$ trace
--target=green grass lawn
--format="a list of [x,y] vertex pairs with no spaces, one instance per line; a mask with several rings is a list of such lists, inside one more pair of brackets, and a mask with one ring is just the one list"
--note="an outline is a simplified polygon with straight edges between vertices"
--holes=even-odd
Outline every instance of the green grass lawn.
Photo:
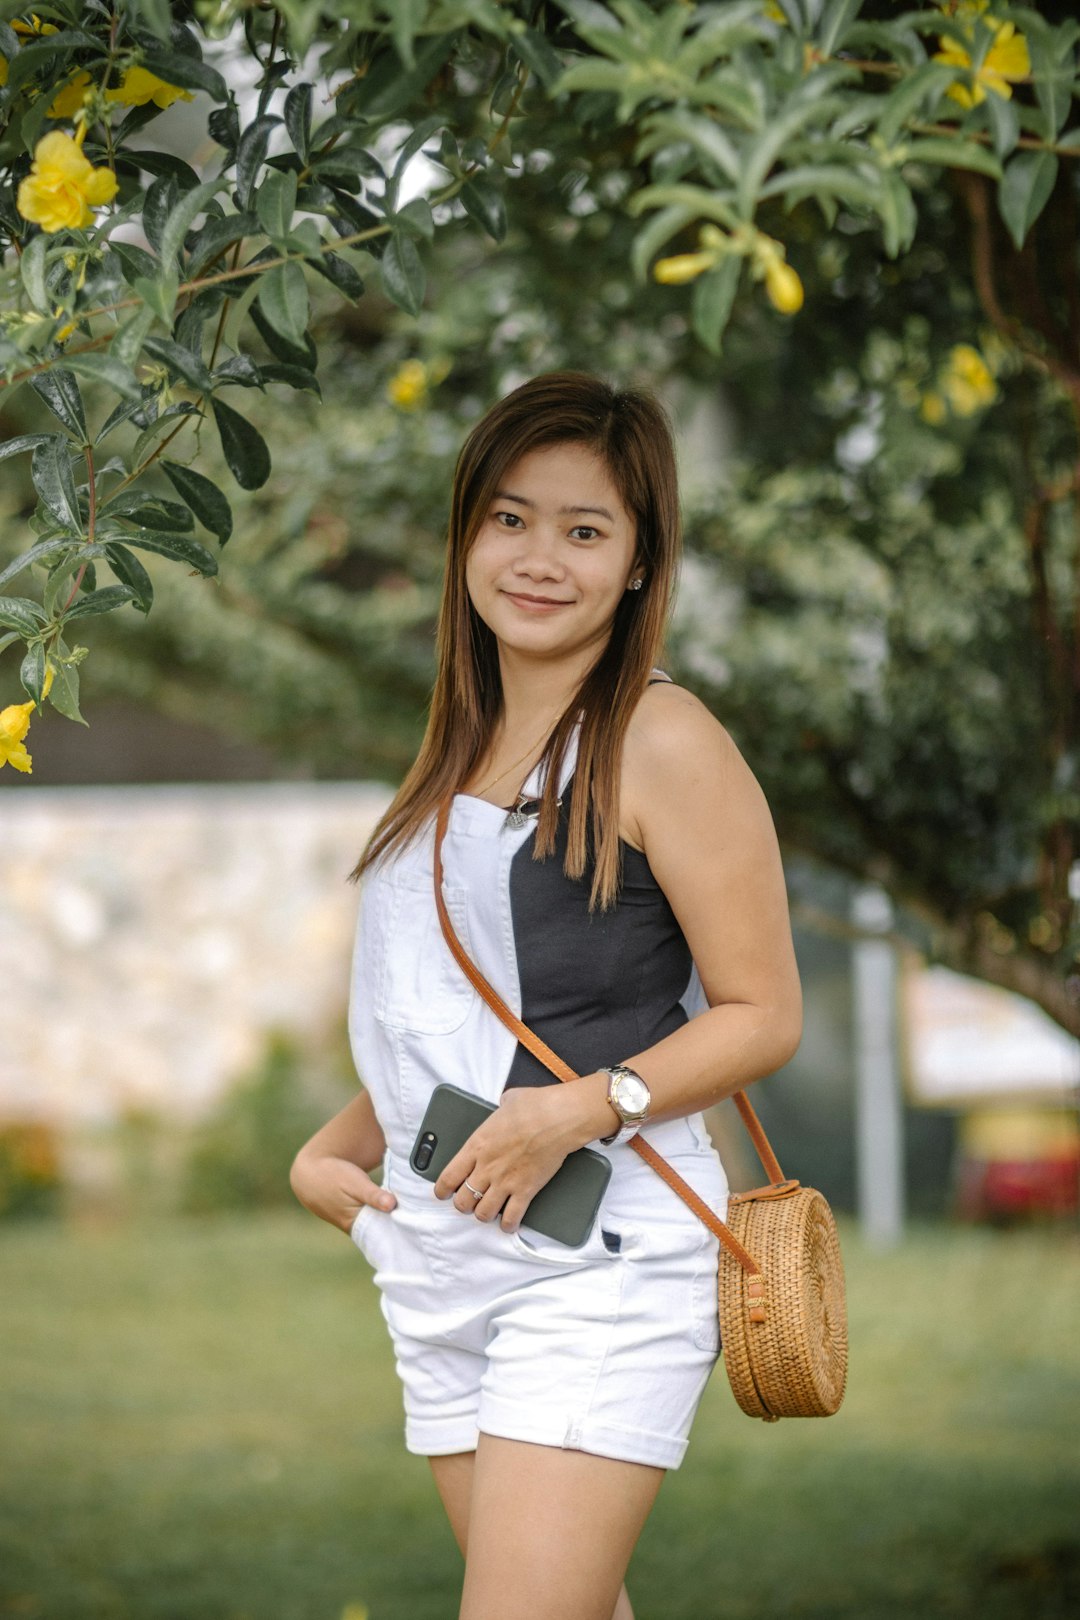
[[[405,1453],[399,1387],[369,1268],[347,1238],[298,1210],[265,1215],[147,1221],[115,1231],[46,1223],[8,1223],[0,1240],[0,1615],[65,1620],[336,1620],[360,1620],[450,1620],[456,1616],[462,1566],[424,1460]],[[667,1477],[627,1577],[638,1620],[892,1620],[903,1616],[1051,1620],[1080,1613],[1080,1240],[1076,1232],[1000,1232],[915,1225],[901,1250],[881,1255],[864,1249],[851,1222],[842,1223],[852,1350],[847,1399],[834,1418],[759,1424],[738,1411],[719,1365],[702,1404],[684,1467]]]

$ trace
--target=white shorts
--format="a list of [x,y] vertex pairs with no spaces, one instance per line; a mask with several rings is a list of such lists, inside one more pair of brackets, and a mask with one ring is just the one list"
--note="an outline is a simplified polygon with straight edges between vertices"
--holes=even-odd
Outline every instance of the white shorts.
[[[399,1201],[390,1213],[364,1205],[350,1230],[352,1239],[372,1267],[403,1387],[406,1448],[424,1456],[475,1450],[479,1432],[675,1469],[684,1457],[693,1418],[720,1350],[717,1299],[718,1238],[627,1144],[612,1150],[613,1172],[590,1237],[576,1250],[522,1228],[512,1235],[435,1198],[433,1186],[388,1153],[383,1178]],[[714,1148],[669,1159],[723,1220],[727,1211],[727,1181]]]

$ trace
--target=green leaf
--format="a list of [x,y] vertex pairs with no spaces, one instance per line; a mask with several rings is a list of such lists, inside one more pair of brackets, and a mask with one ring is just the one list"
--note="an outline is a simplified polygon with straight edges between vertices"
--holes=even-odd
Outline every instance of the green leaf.
[[296,207],[297,177],[295,172],[268,168],[260,185],[254,195],[256,212],[266,234],[279,246],[287,236]]
[[0,586],[4,585],[31,564],[69,550],[74,546],[78,548],[80,560],[85,560],[104,554],[104,548],[98,544],[91,545],[80,541],[78,536],[69,534],[56,536],[39,541],[26,552],[17,557],[0,572]]
[[249,356],[243,353],[237,353],[228,358],[215,368],[212,375],[216,386],[234,384],[238,386],[262,388],[263,384],[259,368]]
[[46,663],[43,643],[39,641],[29,647],[21,663],[19,674],[24,689],[39,707],[45,701],[43,692],[46,669]]
[[38,602],[24,597],[0,597],[0,625],[28,634],[34,634],[46,620],[47,616]]
[[228,86],[220,73],[203,61],[178,51],[172,51],[166,56],[150,51],[143,53],[142,65],[165,82],[193,91],[205,91],[215,102],[224,103],[228,101]]
[[417,315],[422,305],[426,281],[426,272],[418,251],[412,239],[400,232],[394,232],[379,262],[384,290],[389,298],[412,315]]
[[154,311],[145,306],[136,310],[115,332],[110,347],[110,353],[122,364],[128,367],[134,366],[142,351],[143,343],[155,319]]
[[255,234],[259,227],[259,221],[254,214],[246,211],[208,219],[198,231],[191,248],[187,269],[188,276],[198,277],[224,249],[247,236]]
[[[55,673],[48,701],[58,712],[67,718],[83,725],[88,725],[79,708],[79,672],[76,662],[63,662],[54,666]],[[62,638],[57,639],[57,651],[67,653]]]
[[192,402],[182,401],[160,412],[139,435],[132,450],[131,459],[133,465],[139,465],[146,451],[153,442],[164,433],[176,427],[181,418],[188,415],[199,416],[203,414]]
[[326,251],[312,256],[307,262],[327,279],[350,300],[355,301],[361,297],[364,291],[364,282],[351,263],[339,255]]
[[170,35],[171,17],[171,7],[167,0],[134,0],[134,9],[150,31],[164,43],[168,43]]
[[1019,115],[1016,103],[1013,99],[1006,99],[994,93],[986,94],[982,107],[991,133],[995,154],[1002,162],[1017,147],[1020,133]]
[[285,124],[290,138],[296,151],[306,165],[310,154],[311,114],[313,87],[310,83],[300,82],[293,86],[287,94],[284,107]]
[[148,531],[140,531],[135,534],[124,534],[125,544],[188,563],[204,576],[213,576],[219,572],[217,561],[212,553],[199,542],[189,536],[177,535],[169,536]]
[[132,288],[149,308],[156,315],[168,326],[172,325],[179,284],[178,278],[175,273],[159,280],[136,276]]
[[113,354],[93,351],[84,353],[68,353],[65,357],[66,366],[77,374],[112,387],[124,397],[141,403],[142,397],[141,387],[128,366]]
[[[252,323],[273,354],[286,364],[297,365],[313,371],[317,362],[317,351],[309,332],[305,333],[303,341],[300,345],[288,341],[268,322],[256,303],[252,303],[250,310]],[[252,287],[252,296],[258,288]]]
[[272,115],[263,115],[252,122],[243,132],[237,152],[236,165],[236,181],[239,206],[243,211],[251,207],[256,179],[265,159],[271,134],[282,121],[279,117]]
[[281,382],[295,389],[305,389],[313,392],[321,399],[321,389],[317,378],[314,373],[301,366],[289,363],[270,362],[262,365],[260,369],[263,379],[268,382]]
[[182,249],[184,239],[194,220],[226,182],[221,176],[212,180],[200,183],[180,198],[169,214],[161,231],[159,252],[162,266],[167,272],[172,270]]
[[459,197],[468,214],[479,223],[496,242],[505,239],[507,225],[505,202],[501,193],[487,176],[480,174],[465,183],[460,190]]
[[207,477],[185,466],[163,459],[159,465],[178,493],[202,524],[224,544],[232,534],[233,518],[229,503],[222,491]]
[[977,171],[999,180],[1002,176],[1002,169],[998,157],[984,146],[976,142],[953,138],[928,137],[907,141],[907,161],[927,162],[936,166],[954,167]]
[[695,284],[691,304],[691,314],[693,329],[706,348],[713,354],[720,354],[722,336],[727,324],[739,281],[743,262],[740,256],[727,255],[714,269],[703,274]]
[[1026,151],[1013,155],[1006,167],[998,192],[999,211],[1017,248],[1021,250],[1029,230],[1041,213],[1050,197],[1058,173],[1058,158],[1054,153]]
[[220,437],[223,453],[232,473],[242,488],[250,490],[261,487],[269,476],[271,465],[270,455],[265,442],[253,425],[218,398],[213,397],[211,401]]
[[145,614],[149,613],[153,600],[154,592],[151,577],[139,559],[124,546],[116,542],[105,544],[107,558],[114,572],[134,593],[134,605]]
[[171,339],[155,335],[147,335],[143,345],[144,351],[151,359],[159,361],[169,369],[170,373],[201,393],[208,393],[213,385],[209,371],[201,359],[183,345],[175,342]]
[[302,269],[298,262],[292,261],[274,267],[262,276],[258,296],[258,303],[267,320],[289,342],[297,346],[302,345],[309,317],[308,292]]
[[537,77],[545,89],[550,92],[563,68],[563,62],[542,32],[525,27],[520,33],[515,32],[511,41],[511,49]]
[[30,379],[30,385],[58,419],[82,444],[87,442],[87,430],[82,400],[78,385],[71,371],[61,366],[53,366],[47,371],[39,373]]
[[77,619],[107,612],[124,605],[132,599],[134,592],[126,585],[116,585],[103,587],[88,594],[80,596],[64,616],[63,624]]
[[45,275],[49,238],[42,232],[32,238],[22,255],[19,266],[23,285],[34,309],[42,313],[52,314],[52,305],[47,291]]
[[58,522],[80,533],[84,526],[77,498],[71,461],[66,442],[57,437],[51,437],[35,449],[32,460],[31,478],[43,504]]
[[0,441],[0,461],[35,448],[51,439],[59,442],[59,436],[54,434],[34,433],[32,434],[20,435],[4,441]]
[[434,239],[434,223],[429,203],[424,197],[417,197],[412,199],[399,210],[396,216],[396,223],[408,229],[426,240]]

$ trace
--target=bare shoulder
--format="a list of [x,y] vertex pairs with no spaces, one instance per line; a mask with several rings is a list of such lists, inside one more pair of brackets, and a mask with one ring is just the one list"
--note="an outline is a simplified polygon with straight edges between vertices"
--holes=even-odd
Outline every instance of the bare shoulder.
[[632,716],[626,735],[622,776],[623,822],[633,844],[641,850],[646,846],[650,829],[686,805],[691,796],[713,803],[742,793],[757,797],[762,792],[730,732],[695,694],[673,683],[658,682],[646,688]]

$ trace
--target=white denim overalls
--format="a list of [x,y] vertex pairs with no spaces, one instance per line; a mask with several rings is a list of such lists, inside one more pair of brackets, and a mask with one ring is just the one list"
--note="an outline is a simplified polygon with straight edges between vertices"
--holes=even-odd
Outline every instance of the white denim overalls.
[[[693,1416],[718,1353],[717,1239],[629,1145],[588,1144],[611,1157],[612,1175],[591,1235],[576,1249],[523,1229],[512,1234],[462,1213],[409,1167],[409,1156],[433,1087],[446,1080],[497,1104],[505,1084],[552,1082],[475,992],[444,944],[433,899],[433,819],[423,835],[402,853],[369,868],[362,883],[350,987],[349,1030],[353,1058],[387,1141],[383,1180],[399,1200],[392,1212],[363,1207],[350,1234],[373,1269],[403,1386],[406,1449],[428,1456],[475,1449],[479,1431],[676,1469],[683,1459]],[[652,1018],[666,997],[661,981],[689,962],[681,997],[677,989],[650,1040],[706,1008],[699,978],[643,854],[624,845],[624,871],[631,880],[607,924],[586,919],[587,882],[566,879],[559,850],[542,863],[530,858],[535,816],[515,829],[503,808],[469,795],[455,797],[443,849],[445,901],[462,944],[505,1001],[581,1074],[642,1051],[641,1008]],[[643,1134],[723,1220],[727,1213],[728,1181],[700,1114],[644,1126]],[[560,795],[571,792],[577,742],[575,730],[560,772]],[[523,786],[527,796],[542,790],[542,764]]]

